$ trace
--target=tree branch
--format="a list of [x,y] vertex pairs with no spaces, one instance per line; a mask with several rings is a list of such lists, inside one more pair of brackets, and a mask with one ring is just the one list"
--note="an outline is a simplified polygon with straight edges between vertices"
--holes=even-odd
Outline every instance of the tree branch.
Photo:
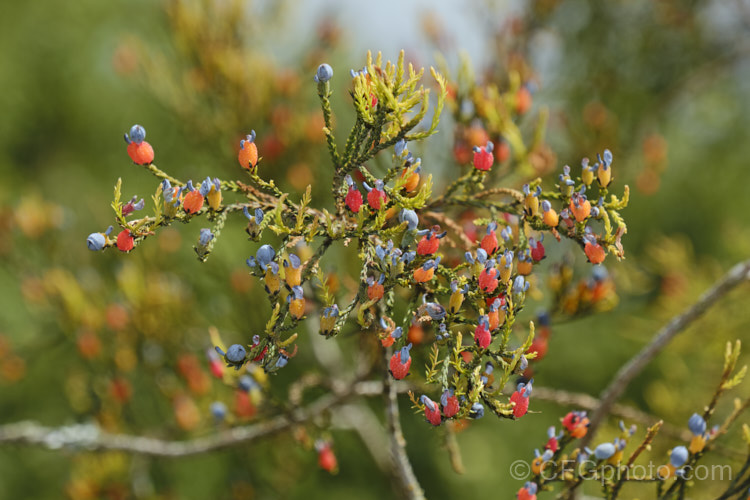
[[[138,436],[104,433],[94,424],[82,424],[52,428],[28,421],[8,424],[0,426],[0,444],[16,444],[38,446],[53,450],[64,448],[81,449],[92,451],[123,451],[137,454],[175,458],[205,453],[265,438],[312,419],[329,409],[340,406],[351,397],[372,397],[384,395],[386,385],[379,380],[358,381],[350,391],[334,396],[323,397],[304,409],[263,422],[221,432],[211,436],[187,441],[172,441]],[[534,398],[567,406],[573,406],[587,410],[593,410],[599,406],[599,400],[587,394],[570,392],[542,387],[534,387]],[[652,425],[659,418],[624,405],[614,404],[609,414],[643,425]],[[662,433],[688,442],[693,435],[687,431],[664,423]],[[414,388],[410,383],[392,381],[390,385],[395,394],[403,394]],[[730,458],[743,459],[744,453],[714,445],[717,452]],[[382,463],[381,457],[375,457],[376,461]]]
[[358,434],[364,445],[381,471],[392,479],[394,475],[389,452],[387,447],[388,439],[385,429],[373,410],[364,401],[360,401],[355,404],[347,404],[339,406],[333,416],[332,424],[339,429],[353,430]]
[[[29,421],[0,425],[0,445],[11,444],[38,446],[52,450],[65,448],[92,451],[122,451],[135,454],[173,458],[195,455],[219,450],[265,438],[311,420],[327,410],[340,406],[352,397],[372,397],[386,395],[390,398],[390,391],[402,395],[415,387],[410,383],[391,381],[388,385],[374,379],[353,384],[350,390],[321,398],[304,409],[266,421],[225,431],[206,437],[183,441],[174,441],[130,435],[103,433],[95,424],[81,424],[52,428]],[[588,411],[599,407],[600,401],[587,394],[570,392],[542,387],[534,387],[534,398],[567,406],[574,406]],[[614,404],[609,414],[643,425],[652,425],[659,418],[624,405]],[[688,442],[693,435],[687,431],[664,423],[661,431],[665,434]],[[715,451],[727,457],[741,460],[745,456],[742,452],[713,444]],[[378,464],[383,466],[383,459],[379,452],[373,452],[374,435],[362,437]],[[347,426],[338,421],[341,427],[354,427],[355,419],[359,425],[362,419],[349,413]],[[388,432],[392,433],[389,423]]]
[[674,318],[657,333],[650,343],[624,365],[620,369],[607,387],[602,393],[599,404],[591,416],[589,430],[582,442],[582,446],[587,445],[593,437],[598,427],[634,377],[639,374],[648,363],[678,334],[699,318],[720,299],[730,291],[740,284],[750,279],[750,259],[736,265],[710,289],[701,296],[698,301]]
[[320,398],[306,407],[293,410],[289,413],[252,425],[234,428],[205,437],[184,441],[171,441],[139,436],[112,434],[102,431],[94,424],[80,424],[56,428],[45,427],[33,422],[26,421],[0,426],[0,444],[18,444],[39,446],[51,449],[72,448],[93,451],[124,451],[129,453],[153,456],[174,458],[201,454],[243,444],[274,435],[289,429],[295,425],[307,422],[356,395],[373,395],[378,394],[368,382],[357,382],[345,388],[343,383],[330,394]]
[[[599,407],[601,401],[587,394],[570,392],[542,387],[534,387],[534,399],[552,402],[565,406],[573,406],[579,409],[592,411]],[[609,415],[621,418],[630,423],[635,423],[649,427],[663,420],[657,417],[628,406],[614,403],[609,411]],[[683,429],[663,422],[659,430],[663,434],[676,439],[689,442],[694,436],[687,428]],[[722,447],[714,444],[714,449],[717,453],[732,459],[743,460],[746,454],[734,449]]]
[[[396,478],[400,483],[404,497],[410,500],[424,500],[424,494],[414,472],[405,449],[406,443],[400,423],[397,396],[398,392],[396,386],[393,382],[389,373],[385,373],[383,387],[383,393],[385,401],[386,419],[391,449],[391,457]],[[386,363],[388,358],[386,353]]]

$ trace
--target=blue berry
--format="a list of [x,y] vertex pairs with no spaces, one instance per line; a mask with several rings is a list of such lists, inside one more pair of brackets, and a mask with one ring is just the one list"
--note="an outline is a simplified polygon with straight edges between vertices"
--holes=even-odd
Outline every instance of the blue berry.
[[243,362],[246,356],[246,349],[242,345],[238,344],[234,344],[229,347],[226,356],[227,360],[233,363],[239,363]]
[[679,446],[674,448],[673,448],[670,454],[670,464],[676,468],[682,467],[687,461],[689,456],[689,452],[685,446]]
[[217,401],[211,404],[210,409],[211,413],[216,421],[219,422],[223,421],[225,419],[227,412],[227,408],[225,404],[221,402]]
[[316,83],[324,83],[329,81],[333,77],[333,72],[332,68],[329,64],[323,63],[318,68],[315,75],[314,79]]
[[146,132],[144,128],[137,124],[132,126],[129,133],[129,137],[131,141],[137,144],[141,144],[145,140]]
[[594,453],[595,457],[599,460],[604,460],[609,458],[615,454],[616,450],[614,444],[607,442],[608,443],[603,443],[599,445],[595,448]]
[[398,141],[397,141],[395,145],[394,146],[394,152],[397,157],[401,157],[407,149],[407,145],[406,140],[402,139]]
[[260,247],[256,253],[256,258],[259,265],[264,272],[266,268],[271,262],[275,256],[275,252],[272,246],[266,244]]
[[92,251],[100,251],[105,247],[106,243],[106,237],[112,232],[113,228],[112,226],[109,226],[107,230],[103,233],[93,233],[88,236],[87,241],[87,247]]
[[87,241],[87,245],[90,250],[94,251],[98,251],[103,249],[106,243],[105,236],[101,233],[93,233],[88,236]]
[[275,366],[277,368],[282,368],[288,364],[288,357],[282,354],[278,359]]
[[695,413],[690,417],[688,424],[689,429],[693,434],[698,436],[703,435],[706,431],[707,425],[703,417]]
[[238,382],[238,387],[245,392],[249,392],[256,384],[253,378],[248,375],[243,375]]
[[484,415],[484,407],[481,403],[477,402],[472,405],[470,413],[470,416],[475,419],[479,419],[483,417]]
[[206,247],[211,240],[213,240],[214,236],[210,229],[204,228],[200,229],[199,246]]
[[402,209],[399,215],[400,222],[407,222],[407,226],[408,230],[415,230],[418,225],[418,217],[415,211],[408,209]]
[[223,356],[228,366],[234,366],[237,371],[244,364],[247,353],[245,347],[239,344],[233,344],[228,348],[226,353],[217,346],[215,348],[218,353]]

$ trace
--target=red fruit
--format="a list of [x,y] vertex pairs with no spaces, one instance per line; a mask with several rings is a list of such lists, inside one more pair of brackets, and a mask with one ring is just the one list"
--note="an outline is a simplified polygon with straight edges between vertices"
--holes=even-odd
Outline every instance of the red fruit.
[[430,409],[429,405],[425,405],[425,416],[428,422],[432,424],[433,426],[437,426],[441,424],[441,418],[440,407],[437,403],[433,403],[433,409]]
[[581,418],[573,412],[569,412],[562,420],[561,423],[566,429],[570,431],[574,428],[576,424]]
[[138,152],[140,144],[138,144],[134,142],[130,142],[127,146],[127,153],[133,162],[137,164]]
[[410,357],[407,359],[406,363],[401,364],[400,352],[396,352],[390,359],[389,367],[392,374],[395,379],[400,380],[406,377],[409,371],[410,366],[412,361]]
[[519,274],[523,276],[527,276],[532,273],[533,267],[533,263],[531,259],[527,256],[522,255],[517,265],[517,269]]
[[434,267],[426,270],[422,267],[418,267],[413,273],[414,279],[417,283],[423,283],[429,281],[433,278],[434,274]]
[[481,242],[481,248],[485,250],[488,255],[493,255],[496,251],[498,247],[498,242],[496,233],[494,230],[487,233],[484,237]]
[[183,354],[178,358],[177,363],[178,370],[183,377],[187,379],[188,378],[200,370],[200,365],[198,359],[195,355],[187,354]]
[[536,494],[532,494],[528,492],[528,490],[524,487],[518,491],[517,495],[517,499],[520,500],[536,500],[537,498]]
[[553,437],[550,438],[545,446],[545,450],[546,448],[554,453],[556,453],[559,448],[559,444],[557,438],[553,436]]
[[173,401],[173,408],[176,422],[181,429],[186,430],[194,429],[200,422],[201,416],[200,412],[194,400],[190,397],[183,394],[178,394]]
[[580,438],[584,437],[587,433],[589,424],[589,419],[584,417],[576,427],[570,431],[572,437],[576,438]]
[[237,417],[241,419],[248,419],[253,417],[256,413],[256,408],[253,404],[248,393],[242,390],[237,390],[235,393],[235,403],[234,412]]
[[450,100],[455,100],[457,97],[457,92],[458,90],[456,85],[448,84],[446,87],[447,94],[447,98]]
[[591,205],[589,201],[581,196],[576,196],[574,193],[574,199],[570,201],[569,207],[570,213],[572,213],[574,217],[577,222],[581,222],[586,219],[590,215],[591,211]]
[[536,358],[535,356],[534,361],[539,361],[544,358],[547,352],[548,348],[548,342],[546,338],[542,337],[535,337],[527,351],[527,354],[536,353]]
[[246,169],[250,170],[257,164],[258,158],[258,150],[256,145],[254,141],[250,140],[246,140],[242,142],[241,148],[238,154],[238,160],[241,166]]
[[455,395],[446,398],[446,403],[443,407],[443,413],[446,418],[450,418],[457,414],[459,410],[459,404],[458,399]]
[[395,341],[395,339],[390,335],[389,335],[384,338],[381,338],[380,340],[383,347],[388,347],[392,346]]
[[129,314],[127,309],[120,304],[112,303],[107,307],[105,315],[108,327],[115,331],[123,330],[127,327],[129,320]]
[[151,145],[148,142],[144,141],[140,143],[131,142],[127,148],[127,153],[133,162],[139,165],[147,165],[153,162],[154,156],[154,151]]
[[188,192],[185,196],[183,200],[183,206],[186,212],[190,214],[194,214],[198,212],[203,206],[204,202],[204,198],[202,194],[196,188],[195,190]]
[[[488,311],[487,315],[489,320],[490,330],[494,331],[500,326],[500,322],[501,316],[500,318],[501,309],[493,310]],[[503,323],[505,320],[505,311],[502,311],[502,317]]]
[[350,187],[347,195],[345,199],[345,203],[350,210],[355,213],[358,213],[360,209],[363,202],[363,198],[360,192],[352,186]]
[[367,198],[369,206],[375,210],[379,210],[385,202],[387,204],[387,197],[384,191],[373,189],[368,193]]
[[471,154],[472,152],[470,146],[462,141],[460,142],[456,142],[453,149],[454,158],[458,164],[463,165],[468,164],[472,158]]
[[603,247],[597,243],[592,243],[587,241],[584,248],[584,251],[589,261],[593,264],[599,264],[603,262],[606,256],[606,253]]
[[481,323],[476,327],[474,335],[475,341],[478,346],[483,349],[487,349],[491,342],[492,338],[489,330],[484,323]]
[[520,391],[515,391],[512,395],[510,399],[511,402],[515,403],[513,410],[514,417],[519,418],[525,415],[527,412],[529,404],[529,398],[522,395]]
[[549,337],[551,332],[550,326],[543,325],[538,327],[537,332],[537,336],[538,336],[546,340],[550,338]]
[[413,322],[410,326],[407,335],[407,341],[416,345],[421,344],[424,340],[425,335],[424,331],[419,322]]
[[530,91],[525,87],[521,87],[516,94],[516,110],[518,114],[523,114],[527,112],[530,108],[532,104],[532,96]]
[[134,248],[134,238],[130,232],[127,228],[119,233],[116,240],[116,244],[119,250],[123,252],[128,252]]
[[[254,362],[258,362],[262,360],[266,354],[268,350],[268,346],[265,346],[261,353],[259,354],[255,357],[253,359]],[[255,348],[259,345],[259,341],[258,343],[253,343],[251,347],[251,350]]]
[[189,390],[195,394],[201,395],[207,393],[211,387],[211,383],[209,377],[203,372],[198,369],[198,371],[192,372],[186,379]]
[[420,255],[431,255],[435,253],[438,249],[440,240],[431,233],[423,236],[419,243],[417,247],[417,253]]
[[[420,179],[420,174],[414,171],[408,178],[404,184],[403,188],[406,192],[411,193],[418,187]],[[409,169],[404,169],[401,174],[401,178],[404,178],[406,173]]]
[[383,297],[384,293],[384,286],[378,283],[374,283],[368,287],[367,291],[368,299],[371,300],[379,300]]
[[211,373],[217,378],[222,379],[224,372],[224,365],[221,360],[215,359],[210,361],[209,366]]
[[494,152],[498,163],[502,163],[508,160],[510,156],[510,148],[509,144],[505,141],[501,139],[497,145]]
[[326,443],[319,448],[318,455],[318,464],[320,468],[330,473],[334,473],[337,469],[337,460],[331,448],[330,444]]
[[479,286],[482,291],[486,293],[490,293],[494,292],[498,285],[498,280],[499,272],[496,268],[485,269],[480,273],[478,280]]
[[474,125],[465,130],[464,135],[465,139],[472,148],[476,146],[481,146],[486,145],[489,139],[489,136],[486,130],[480,126]]
[[534,261],[537,262],[541,261],[545,256],[545,249],[541,241],[537,241],[535,245],[531,247],[531,256]]
[[95,333],[90,330],[86,330],[79,335],[77,339],[77,347],[82,357],[86,359],[94,359],[101,351],[101,343]]
[[132,388],[127,379],[118,378],[111,381],[109,389],[111,395],[118,403],[123,404],[127,402],[131,398],[132,394]]
[[562,425],[568,430],[572,437],[580,438],[586,435],[589,424],[589,419],[579,412],[569,412],[562,420]]
[[284,151],[285,145],[283,141],[276,133],[272,132],[265,136],[261,143],[259,149],[263,149],[264,153],[264,157],[271,161],[276,160]]
[[498,299],[500,300],[500,307],[501,307],[506,304],[506,300],[504,294],[500,294],[500,295],[492,297],[487,297],[485,300],[487,306],[491,306],[497,298]]
[[484,146],[477,151],[474,151],[473,160],[473,164],[476,169],[482,171],[486,171],[490,170],[494,162],[494,156],[492,152],[488,152]]

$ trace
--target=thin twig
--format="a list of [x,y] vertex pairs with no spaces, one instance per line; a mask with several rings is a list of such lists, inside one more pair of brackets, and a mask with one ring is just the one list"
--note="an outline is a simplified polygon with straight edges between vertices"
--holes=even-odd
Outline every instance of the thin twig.
[[[647,434],[639,446],[631,455],[626,464],[626,470],[630,470],[630,467],[633,465],[640,454],[649,447],[651,443],[659,431],[663,424],[663,421],[659,421],[647,430]],[[623,486],[627,476],[626,474],[620,474],[618,480],[612,488],[611,500],[615,500],[619,494],[619,492]]]
[[[96,451],[116,450],[145,455],[168,457],[179,457],[211,452],[265,438],[312,419],[331,408],[338,407],[352,397],[374,397],[384,395],[385,383],[375,380],[363,380],[352,385],[350,390],[333,397],[329,396],[320,399],[306,408],[300,408],[290,416],[284,415],[271,420],[229,430],[206,437],[183,441],[172,441],[138,436],[104,433],[96,425],[86,424],[50,428],[28,421],[0,425],[0,444],[13,444],[37,446],[55,450],[63,448]],[[589,395],[539,387],[534,387],[534,399],[550,401],[562,405],[569,405],[584,409],[592,409],[598,406],[598,400]],[[657,418],[629,407],[615,404],[610,414],[644,425],[652,425]],[[661,433],[688,442],[692,436],[687,430],[681,430],[665,424],[661,429]],[[725,456],[741,460],[745,456],[741,451],[721,447],[714,443],[714,451]],[[391,381],[389,385],[396,394],[402,394],[414,389],[414,385],[400,381]]]
[[392,382],[390,374],[385,372],[383,388],[383,393],[385,401],[386,420],[391,448],[391,457],[396,477],[400,483],[403,496],[409,500],[424,499],[424,494],[414,472],[405,449],[406,443],[400,423],[397,397],[398,391]]
[[729,428],[739,417],[742,413],[750,407],[750,398],[747,398],[743,403],[737,405],[733,411],[721,426],[718,431],[711,436],[709,440],[709,443],[715,442],[718,437],[722,435],[726,434]]
[[384,428],[374,412],[364,401],[360,401],[355,404],[347,404],[339,406],[333,417],[333,425],[340,429],[349,429],[355,431],[381,471],[390,477],[393,475],[390,456],[387,446],[388,439]]
[[452,422],[449,422],[446,426],[444,440],[444,445],[448,453],[452,469],[458,474],[465,474],[465,468],[463,462],[460,448],[457,441],[455,428]]
[[[587,394],[570,392],[566,391],[534,386],[534,399],[552,402],[566,406],[573,406],[579,409],[592,411],[599,407],[601,401]],[[657,417],[628,406],[619,404],[613,404],[608,415],[620,418],[630,423],[635,423],[646,426],[651,426],[662,420]],[[660,428],[661,434],[682,441],[691,441],[693,434],[687,428],[683,429],[664,423]],[[714,449],[717,453],[732,459],[741,460],[746,456],[743,452],[733,449],[715,445]]]
[[71,448],[92,451],[124,451],[129,453],[172,458],[197,455],[244,444],[277,434],[297,425],[311,420],[355,395],[372,394],[372,388],[367,385],[353,384],[347,387],[342,383],[333,393],[320,398],[306,407],[293,410],[289,414],[281,415],[259,423],[219,432],[210,436],[184,441],[172,441],[146,437],[106,433],[93,424],[81,424],[55,428],[44,427],[34,422],[25,421],[0,426],[0,443],[30,445],[52,449]]
[[590,419],[589,431],[583,439],[582,446],[588,444],[594,436],[597,429],[612,407],[634,377],[639,374],[648,363],[678,334],[699,318],[722,297],[737,286],[750,278],[750,260],[735,265],[729,272],[710,289],[701,296],[699,300],[679,315],[675,317],[657,333],[653,340],[636,355],[620,368],[614,378],[603,392],[598,406],[594,411]]

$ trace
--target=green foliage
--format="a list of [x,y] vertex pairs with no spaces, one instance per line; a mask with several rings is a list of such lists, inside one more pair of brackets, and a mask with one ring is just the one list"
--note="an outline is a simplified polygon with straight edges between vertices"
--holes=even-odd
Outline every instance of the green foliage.
[[[345,304],[336,323],[334,344],[343,350],[344,371],[376,347],[380,303],[392,302],[399,327],[405,310],[419,306],[400,290],[413,285],[408,277],[392,277],[383,299],[362,311],[373,248],[357,249],[357,238],[408,239],[404,225],[364,209],[349,223],[358,226],[353,240],[330,197],[333,171],[311,75],[320,60],[332,61],[338,77],[331,81],[329,129],[342,159],[371,152],[360,139],[374,134],[345,98],[354,88],[344,76],[340,33],[330,20],[319,27],[320,43],[309,43],[277,63],[274,33],[289,34],[287,3],[172,1],[164,12],[154,3],[129,4],[127,17],[116,6],[85,1],[60,7],[41,3],[9,5],[3,20],[3,132],[0,136],[0,257],[0,293],[5,307],[0,317],[0,405],[6,421],[33,419],[49,425],[92,420],[110,432],[188,439],[276,415],[289,407],[288,391],[336,369],[317,359],[311,347],[317,312],[337,301]],[[449,63],[435,65],[447,76],[445,106],[437,137],[416,147],[425,166],[418,197],[403,195],[402,159],[383,152],[364,162],[367,174],[385,180],[394,207],[417,208],[427,203],[420,228],[437,223],[449,232],[440,249],[449,258],[475,245],[474,229],[524,206],[520,186],[537,181],[556,209],[564,206],[550,173],[559,171],[558,157],[570,162],[610,146],[616,155],[616,185],[630,184],[632,203],[626,213],[628,259],[616,265],[602,282],[593,282],[575,241],[544,239],[549,256],[533,270],[532,287],[512,328],[504,329],[511,352],[523,352],[531,312],[541,306],[552,313],[552,332],[537,321],[533,349],[549,337],[548,356],[528,355],[540,386],[596,395],[617,368],[662,324],[697,298],[730,263],[747,256],[745,174],[747,103],[741,44],[733,24],[716,33],[712,3],[545,1],[525,5],[524,21],[482,36],[490,64],[455,71]],[[0,497],[77,498],[121,496],[349,498],[353,494],[378,498],[390,495],[387,478],[338,415],[250,446],[185,461],[170,462],[114,453],[62,455],[14,447],[1,450],[0,465],[6,473]],[[515,459],[530,460],[532,447],[561,415],[559,405],[541,399],[532,399],[532,414],[516,422],[477,421],[463,434],[446,424],[437,432],[453,438],[464,452],[465,475],[453,475],[433,431],[415,416],[402,416],[412,460],[429,498],[467,496],[516,488],[504,472]],[[675,439],[668,431],[702,406],[715,381],[705,375],[722,369],[711,357],[728,340],[747,331],[746,289],[739,289],[671,344],[632,384],[623,403],[665,418],[664,430],[644,455],[662,460]],[[172,183],[205,176],[236,177],[232,148],[239,133],[256,127],[263,157],[255,178],[222,182],[225,210],[172,217],[155,182],[127,164],[118,134],[135,120],[147,126],[160,166],[167,166],[173,178],[151,164],[151,173]],[[249,393],[257,413],[250,419],[235,412],[236,375],[232,369],[212,383],[202,352],[219,343],[205,333],[215,323],[228,343],[249,343],[253,334],[278,333],[278,350],[268,350],[270,359],[299,343],[299,354],[269,380],[260,368],[248,373],[262,388]],[[275,332],[286,303],[272,303],[241,261],[262,241],[319,263],[304,268],[306,301],[315,305],[293,329]],[[102,231],[112,219],[140,234],[133,255],[88,255],[81,241],[93,229]],[[509,144],[509,157],[483,176],[457,154],[490,140]],[[409,135],[427,134],[441,114],[435,106],[441,86],[427,75],[430,104],[414,85],[412,110],[399,118],[408,123],[429,103],[431,109]],[[466,367],[460,352],[439,345],[438,385],[458,386],[483,374],[458,372]],[[429,346],[416,346],[410,382],[434,398],[440,388],[420,386],[434,346],[435,323],[421,323]],[[458,277],[460,287],[475,280],[469,265],[442,262],[432,286],[442,304],[449,296],[448,282]],[[341,464],[339,476],[314,473],[313,441],[333,438]],[[534,75],[525,57],[552,33],[560,47],[553,70]],[[200,227],[212,228],[225,216],[227,221],[205,264],[196,264],[192,249]],[[248,204],[243,186],[250,186],[268,216],[244,238],[240,204]],[[594,226],[608,252],[617,254],[620,220],[606,209]],[[471,346],[477,296],[466,298],[466,324],[455,322],[454,344]],[[729,428],[708,457],[744,449],[749,431]],[[144,211],[122,219],[121,208],[133,193],[154,194]],[[719,481],[698,481],[685,488],[693,496],[717,497],[726,489]],[[539,85],[529,112],[516,116],[514,90]],[[506,404],[499,388],[512,359],[498,358],[491,400]],[[208,409],[213,400],[228,402],[231,423],[215,425]],[[620,497],[651,497],[654,486],[628,483]],[[118,176],[124,179],[119,207],[104,212]],[[327,390],[323,385],[303,390],[299,405]],[[718,421],[735,410],[722,399],[715,410]],[[267,197],[290,192],[279,212]],[[350,315],[356,309],[371,326],[364,332]],[[598,484],[581,484],[584,494],[597,494]],[[492,137],[470,140],[477,127]],[[477,8],[484,20],[504,18]],[[263,344],[248,351],[248,358],[260,354]],[[440,45],[450,59],[454,45]],[[46,481],[33,480],[43,468]],[[405,60],[402,80],[410,79]]]

